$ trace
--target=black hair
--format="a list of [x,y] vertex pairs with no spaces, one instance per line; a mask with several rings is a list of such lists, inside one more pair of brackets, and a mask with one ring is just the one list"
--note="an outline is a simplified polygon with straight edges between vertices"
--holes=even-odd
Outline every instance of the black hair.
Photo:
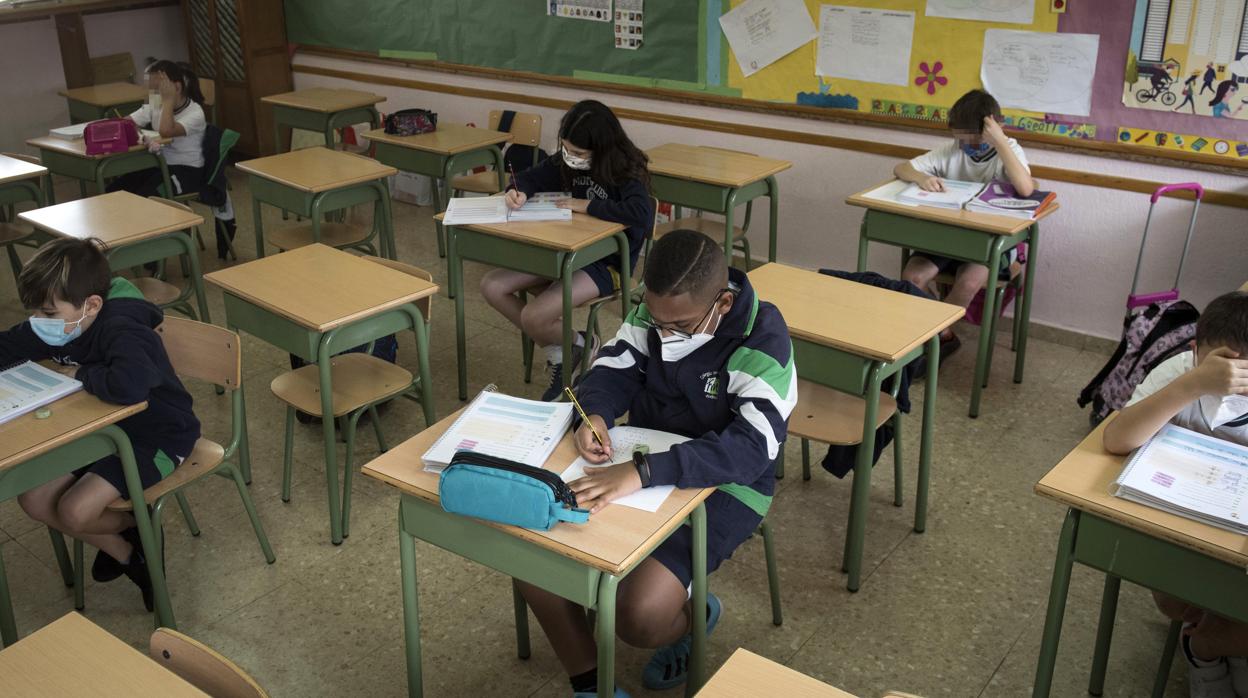
[[728,271],[722,246],[704,234],[690,229],[679,229],[666,234],[653,245],[644,267],[644,283],[648,291],[663,296],[673,296],[687,293],[694,298],[709,300],[727,286]]
[[[565,139],[575,146],[592,152],[590,172],[595,181],[612,186],[621,186],[632,180],[639,180],[649,189],[648,157],[628,137],[618,119],[609,107],[595,100],[584,100],[575,104],[561,119],[558,135],[560,139]],[[565,182],[570,182],[573,171],[565,165],[563,171]]]
[[201,90],[199,80],[189,63],[166,60],[157,60],[146,67],[145,73],[161,72],[172,82],[182,84],[184,95],[201,106],[205,103],[205,98]]
[[26,309],[37,309],[58,300],[67,302],[76,307],[81,307],[88,297],[94,294],[106,299],[111,283],[112,273],[101,242],[97,239],[57,238],[41,247],[22,269],[18,277],[18,296]]
[[1232,88],[1238,89],[1238,86],[1234,80],[1225,80],[1219,84],[1216,90],[1214,98],[1209,102],[1209,106],[1214,106],[1223,101]]
[[1243,356],[1248,355],[1248,292],[1234,291],[1218,297],[1212,300],[1198,319],[1195,338],[1198,346],[1207,349],[1225,346]]
[[1002,111],[996,99],[990,94],[983,90],[975,89],[966,93],[956,101],[949,111],[948,125],[952,130],[982,133],[984,125],[984,118],[990,116],[998,120],[1003,119]]

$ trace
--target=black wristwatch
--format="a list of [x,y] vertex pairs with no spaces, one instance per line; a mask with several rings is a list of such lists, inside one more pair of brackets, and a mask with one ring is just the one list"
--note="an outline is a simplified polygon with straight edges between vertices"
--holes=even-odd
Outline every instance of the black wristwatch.
[[632,459],[633,464],[636,469],[641,481],[642,488],[650,487],[651,481],[651,474],[646,454],[639,450],[634,452]]

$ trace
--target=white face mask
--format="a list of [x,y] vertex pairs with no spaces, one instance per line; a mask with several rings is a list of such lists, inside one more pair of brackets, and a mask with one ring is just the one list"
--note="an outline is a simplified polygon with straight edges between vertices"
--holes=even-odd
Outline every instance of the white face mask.
[[578,157],[571,154],[566,148],[561,148],[563,160],[570,169],[582,171],[590,170],[591,158]]
[[[714,329],[707,332],[696,332],[690,337],[684,337],[676,335],[665,337],[660,337],[662,360],[668,362],[678,362],[706,344],[714,338]],[[722,315],[717,315],[715,330],[722,320]],[[705,321],[709,324],[710,317]]]
[[1213,395],[1204,395],[1199,400],[1200,408],[1211,428],[1216,429],[1225,424],[1248,414],[1248,396],[1238,395],[1217,396]]

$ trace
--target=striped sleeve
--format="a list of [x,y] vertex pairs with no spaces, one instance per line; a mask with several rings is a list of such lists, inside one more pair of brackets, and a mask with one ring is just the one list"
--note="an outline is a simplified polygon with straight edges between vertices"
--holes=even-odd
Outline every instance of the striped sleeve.
[[649,312],[643,303],[633,308],[614,338],[600,349],[592,366],[578,387],[577,397],[587,414],[597,414],[610,424],[628,411],[634,398],[645,382],[645,366],[648,355]]
[[776,458],[787,433],[787,421],[797,402],[797,378],[790,344],[783,364],[774,356],[758,349],[742,347],[732,354],[728,363],[728,393],[733,396],[736,413],[763,437],[769,462]]

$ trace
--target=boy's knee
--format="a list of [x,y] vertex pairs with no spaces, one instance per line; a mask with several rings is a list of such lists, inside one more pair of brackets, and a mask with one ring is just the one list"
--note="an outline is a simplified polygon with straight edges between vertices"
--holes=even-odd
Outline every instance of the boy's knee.
[[631,646],[641,648],[657,648],[666,643],[666,635],[673,622],[671,611],[658,604],[644,600],[630,599],[619,607],[617,612],[616,627],[619,638]]
[[479,289],[482,295],[488,299],[493,299],[499,297],[505,292],[502,288],[496,276],[491,273],[487,273],[481,279],[479,283]]
[[99,517],[98,512],[92,512],[80,504],[72,501],[67,501],[63,497],[56,507],[57,516],[63,525],[71,531],[82,531]]
[[18,495],[17,500],[20,507],[30,518],[43,523],[47,523],[53,519],[55,512],[55,505],[49,498],[36,491],[29,491]]
[[540,332],[540,329],[550,322],[548,314],[542,306],[536,302],[528,302],[521,310],[520,317],[522,330],[528,335],[533,336],[535,332]]

